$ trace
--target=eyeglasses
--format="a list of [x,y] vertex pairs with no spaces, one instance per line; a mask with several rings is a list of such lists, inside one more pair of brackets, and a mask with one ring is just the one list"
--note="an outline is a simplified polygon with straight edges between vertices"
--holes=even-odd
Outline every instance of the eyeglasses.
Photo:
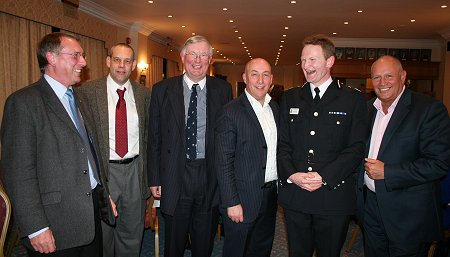
[[202,53],[198,54],[194,52],[189,52],[184,54],[187,56],[188,56],[193,59],[200,58],[202,60],[206,60],[210,58],[210,55],[206,53]]
[[86,60],[86,54],[84,53],[79,52],[67,53],[60,52],[59,54],[63,54],[70,55],[75,59],[79,59],[81,57]]
[[125,58],[127,59],[122,59],[118,57],[111,57],[112,61],[116,64],[120,64],[122,61],[126,64],[124,65],[130,65],[134,62],[133,61],[132,59]]

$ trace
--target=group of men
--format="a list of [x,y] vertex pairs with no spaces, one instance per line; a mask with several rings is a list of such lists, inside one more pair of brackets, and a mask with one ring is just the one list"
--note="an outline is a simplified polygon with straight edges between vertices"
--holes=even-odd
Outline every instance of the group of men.
[[182,257],[189,240],[193,257],[211,256],[218,219],[221,212],[225,231],[224,257],[253,256],[270,256],[274,237],[277,203],[284,208],[290,256],[338,257],[345,239],[351,215],[358,211],[365,237],[365,256],[425,256],[430,242],[441,239],[442,233],[439,183],[450,167],[450,127],[448,111],[441,102],[413,92],[404,85],[406,74],[398,60],[384,55],[373,63],[371,70],[373,87],[377,97],[366,104],[365,97],[356,90],[344,87],[330,77],[335,58],[334,45],[328,38],[318,35],[304,39],[301,61],[307,84],[284,92],[279,105],[267,94],[273,82],[271,66],[265,59],[255,58],[247,62],[242,78],[246,85],[245,92],[232,101],[231,85],[226,81],[206,75],[214,53],[210,44],[204,36],[193,36],[186,41],[179,54],[186,73],[156,83],[151,91],[128,79],[136,66],[134,50],[128,44],[117,44],[111,48],[105,63],[110,71],[106,77],[75,87],[86,64],[85,55],[76,38],[65,33],[53,33],[44,37],[38,47],[38,61],[43,75],[39,81],[12,94],[6,101],[1,131],[4,184],[13,204],[14,216],[21,236],[30,256],[139,256],[144,226],[146,200],[151,194],[160,201],[165,224],[165,256]]

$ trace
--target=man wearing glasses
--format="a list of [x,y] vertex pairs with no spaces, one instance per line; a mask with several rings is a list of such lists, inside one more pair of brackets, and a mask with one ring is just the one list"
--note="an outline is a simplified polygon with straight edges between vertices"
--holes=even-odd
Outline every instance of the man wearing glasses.
[[106,60],[106,64],[110,71],[108,76],[85,84],[78,90],[83,108],[90,113],[96,126],[92,127],[94,141],[99,142],[100,148],[98,152],[100,164],[105,171],[112,198],[116,204],[119,215],[116,220],[116,227],[103,223],[103,256],[108,257],[118,256],[139,257],[144,226],[146,199],[151,195],[147,183],[147,173],[143,171],[146,164],[146,149],[148,117],[147,113],[150,102],[150,90],[128,79],[136,66],[134,50],[127,44],[120,43],[110,48],[110,53]]
[[96,159],[95,151],[99,146],[89,140],[86,129],[90,120],[85,119],[85,113],[78,110],[76,99],[72,90],[73,85],[80,82],[81,71],[86,65],[83,50],[75,37],[62,33],[52,33],[45,36],[38,45],[37,55],[40,69],[43,75],[39,81],[12,94],[6,101],[1,133],[3,181],[13,206],[14,216],[22,241],[27,248],[29,256],[71,256],[82,257],[101,256],[101,229],[100,214],[110,214],[101,218],[108,218],[109,224],[114,222],[104,177]]
[[149,143],[149,163],[148,168],[150,185],[153,196],[161,199],[161,210],[165,219],[165,256],[183,256],[186,243],[190,233],[192,255],[197,257],[210,256],[212,251],[214,236],[218,218],[218,195],[216,173],[214,169],[214,130],[217,111],[232,98],[231,86],[225,81],[206,75],[212,58],[212,47],[204,36],[193,36],[186,41],[181,51],[180,55],[186,74],[164,80],[153,86],[150,110]]

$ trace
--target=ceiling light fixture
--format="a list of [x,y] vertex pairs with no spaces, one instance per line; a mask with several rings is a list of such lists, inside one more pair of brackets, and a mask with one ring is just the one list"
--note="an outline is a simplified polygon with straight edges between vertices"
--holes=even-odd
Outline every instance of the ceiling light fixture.
[[148,3],[153,4],[153,1],[149,0],[151,1],[148,1]]
[[337,32],[334,32],[331,34],[336,35],[337,35]]
[[230,24],[231,23],[235,22],[233,20],[229,20]]
[[293,17],[290,15],[288,15],[287,18],[290,19]]
[[283,37],[287,37],[287,35],[285,34],[283,34]]
[[289,28],[287,26],[283,29],[288,30]]
[[166,16],[169,18],[170,18],[174,17],[171,15]]
[[345,20],[344,24],[347,25],[350,23],[346,21]]
[[441,8],[447,8],[447,5],[442,5]]
[[412,23],[416,21],[415,19],[411,19],[411,21]]
[[221,10],[225,11],[229,10],[225,7]]
[[295,4],[297,2],[295,1],[290,1],[291,4]]
[[364,12],[361,10],[356,11],[359,13],[360,13]]
[[237,33],[240,31],[236,30],[233,32]]
[[392,32],[395,32],[395,30],[393,29],[389,30]]

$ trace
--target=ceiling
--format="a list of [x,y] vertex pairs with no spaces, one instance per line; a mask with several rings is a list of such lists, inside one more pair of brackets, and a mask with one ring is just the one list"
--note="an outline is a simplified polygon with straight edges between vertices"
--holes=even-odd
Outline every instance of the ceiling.
[[[151,32],[150,36],[161,38],[176,48],[181,45],[193,33],[206,36],[215,49],[214,58],[216,62],[224,62],[238,64],[246,63],[252,57],[261,57],[267,59],[271,64],[284,65],[298,64],[302,39],[309,35],[321,33],[333,38],[369,38],[422,39],[435,39],[450,38],[450,0],[347,0],[343,1],[331,0],[297,0],[295,4],[288,0],[153,0],[152,5],[146,0],[81,0],[80,7],[87,3],[100,7],[105,13],[112,14],[124,24],[145,28]],[[441,8],[447,4],[448,8]]]

